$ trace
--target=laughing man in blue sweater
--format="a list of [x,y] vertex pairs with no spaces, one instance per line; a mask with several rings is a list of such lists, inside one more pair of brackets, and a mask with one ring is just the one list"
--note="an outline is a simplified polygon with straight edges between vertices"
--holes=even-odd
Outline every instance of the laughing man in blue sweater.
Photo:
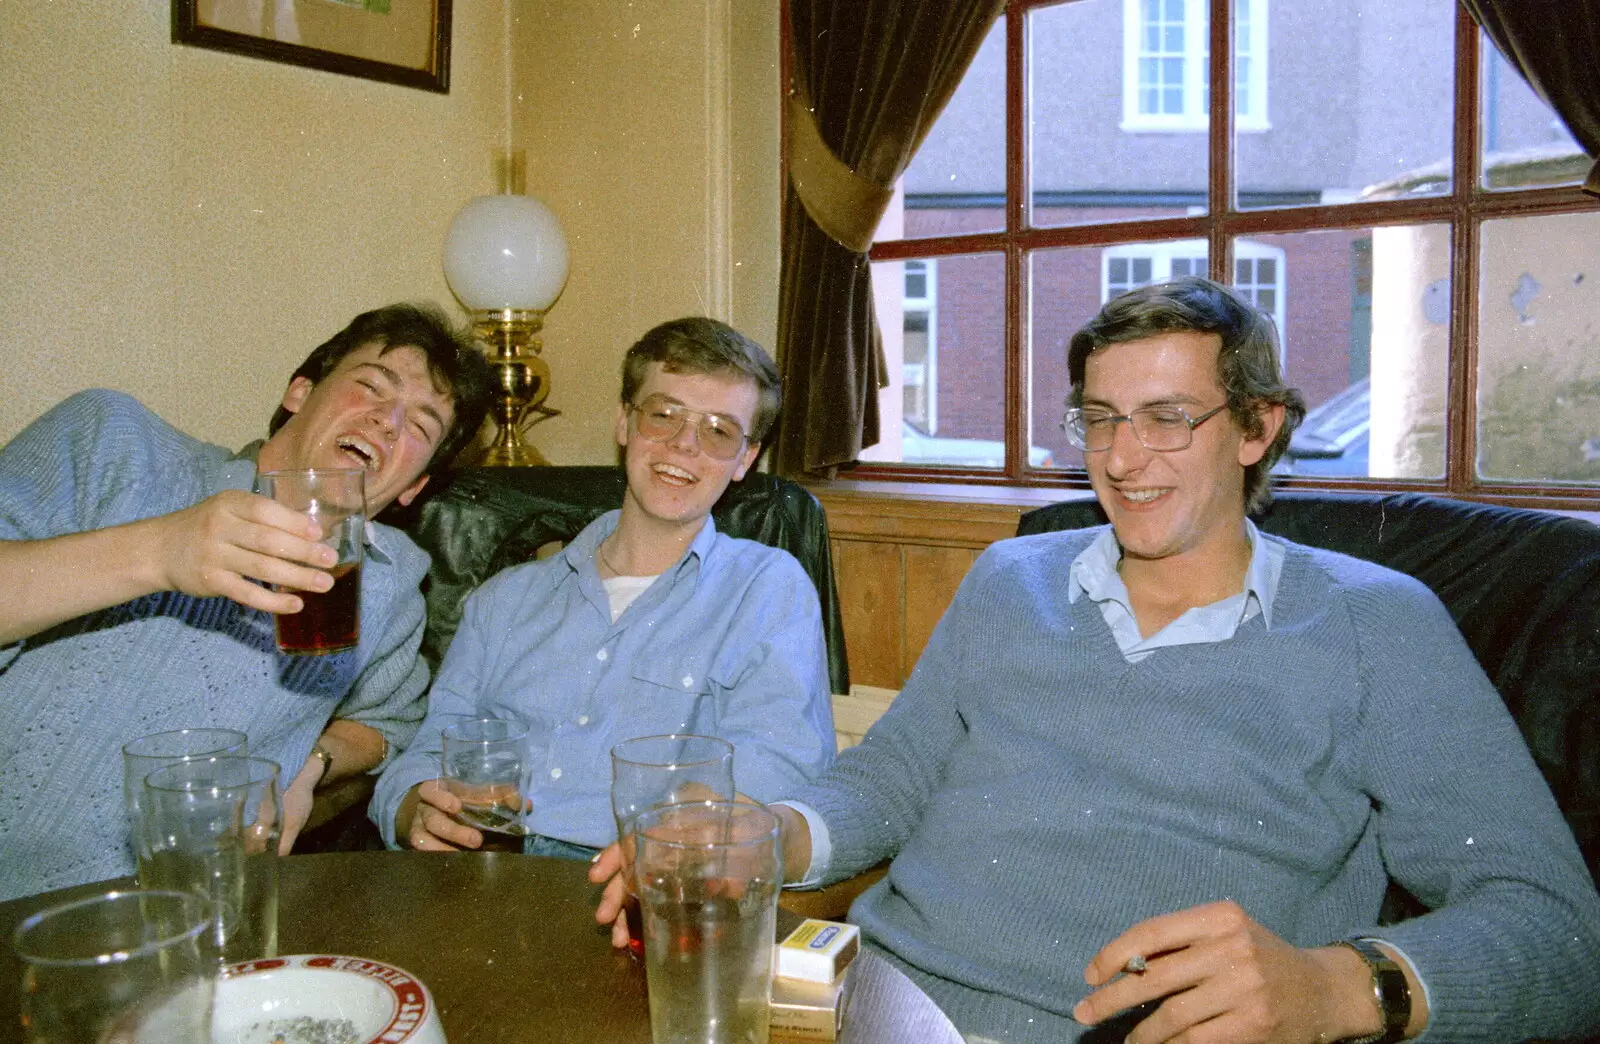
[[308,518],[251,491],[259,470],[365,467],[368,512],[409,501],[476,431],[484,416],[492,379],[481,355],[435,309],[396,305],[364,313],[310,354],[290,380],[264,440],[235,452],[184,435],[128,396],[102,389],[77,393],[51,410],[0,449],[0,900],[121,875],[133,870],[122,793],[122,745],[143,735],[186,727],[229,727],[247,733],[250,751],[281,763],[285,793],[284,848],[291,846],[318,785],[379,766],[410,739],[423,715],[428,672],[418,655],[425,613],[419,585],[429,559],[400,531],[370,523],[361,586],[361,634],[357,649],[318,657],[291,656],[276,649],[272,613],[300,611],[301,597],[263,585],[327,591],[332,553],[314,541]]
[[[1580,1036],[1600,1028],[1600,900],[1569,831],[1502,703],[1436,597],[1403,574],[1259,533],[1245,515],[1265,499],[1269,471],[1305,410],[1300,394],[1283,385],[1271,323],[1221,285],[1190,278],[1116,298],[1071,341],[1068,425],[1111,526],[1001,541],[976,562],[902,692],[866,738],[783,806],[787,880],[829,884],[892,857],[890,871],[850,911],[868,942],[928,992],[970,1041],[1388,1042],[1421,1036],[1449,1044]],[[1393,878],[1432,911],[1401,924],[1379,926],[1380,902]],[[596,913],[625,939],[615,881]],[[613,848],[591,872],[604,879],[619,861]]]

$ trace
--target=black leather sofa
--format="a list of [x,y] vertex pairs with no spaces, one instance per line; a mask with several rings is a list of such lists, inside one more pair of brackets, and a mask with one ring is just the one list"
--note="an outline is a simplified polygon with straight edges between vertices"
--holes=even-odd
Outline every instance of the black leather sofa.
[[[1417,494],[1373,495],[1282,493],[1257,522],[1262,529],[1288,539],[1366,559],[1413,576],[1432,589],[1448,609],[1511,712],[1575,834],[1592,874],[1600,879],[1600,526],[1552,513],[1474,504]],[[1057,503],[1025,514],[1019,523],[1018,535],[1098,525],[1107,521],[1095,500]]]

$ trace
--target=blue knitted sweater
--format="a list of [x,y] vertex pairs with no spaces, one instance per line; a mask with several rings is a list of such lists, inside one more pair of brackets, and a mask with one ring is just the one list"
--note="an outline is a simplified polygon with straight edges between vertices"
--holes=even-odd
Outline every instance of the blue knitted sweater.
[[[247,732],[251,752],[280,762],[287,786],[331,716],[351,718],[384,733],[393,752],[409,742],[424,713],[427,669],[418,656],[425,610],[418,588],[429,558],[398,530],[372,525],[362,579],[362,635],[357,650],[320,657],[288,657],[276,650],[272,617],[225,599],[158,593],[79,618],[0,649],[0,900],[132,872],[122,793],[121,745],[144,734],[185,727],[231,727]],[[117,525],[186,508],[225,489],[251,489],[254,462],[180,433],[125,394],[89,390],[66,399],[0,450],[0,540],[31,540]]]
[[[832,837],[831,881],[895,856],[888,877],[860,898],[850,913],[870,943],[898,962],[966,1032],[1006,1041],[1072,1041],[1085,1031],[1068,1014],[1087,991],[1082,970],[1098,949],[1141,919],[1228,897],[1292,944],[1311,947],[1359,934],[1391,939],[1417,966],[1433,1006],[1427,1041],[1476,1042],[1573,1035],[1600,1027],[1600,901],[1566,825],[1504,706],[1435,596],[1415,580],[1362,561],[1288,543],[1270,632],[1258,616],[1223,643],[1163,648],[1135,665],[1124,661],[1094,601],[1068,602],[1069,565],[1098,531],[1074,531],[1008,540],[989,549],[972,568],[903,691],[860,745],[845,751],[820,781],[793,796],[820,812]],[[1423,917],[1381,929],[1375,922],[1391,875],[1434,910]]]

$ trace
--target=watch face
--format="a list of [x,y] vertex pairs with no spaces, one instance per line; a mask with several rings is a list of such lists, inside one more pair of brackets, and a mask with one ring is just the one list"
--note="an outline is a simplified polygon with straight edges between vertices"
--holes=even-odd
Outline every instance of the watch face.
[[1376,1002],[1384,1024],[1383,1033],[1364,1039],[1365,1044],[1391,1044],[1402,1040],[1411,1015],[1411,996],[1404,972],[1396,961],[1381,950],[1370,939],[1346,940],[1348,946],[1362,956],[1371,971]]

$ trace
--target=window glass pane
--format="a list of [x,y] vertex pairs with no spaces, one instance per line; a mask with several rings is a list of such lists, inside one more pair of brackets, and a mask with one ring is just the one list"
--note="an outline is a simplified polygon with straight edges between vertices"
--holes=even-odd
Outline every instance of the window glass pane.
[[[1000,17],[990,31],[956,91],[900,180],[904,195],[903,238],[919,238],[1001,230],[1005,227],[1004,200],[1006,185],[1005,106],[1005,17]],[[886,220],[877,233],[877,240],[901,238],[901,233]]]
[[1305,394],[1310,411],[1276,471],[1299,475],[1436,479],[1444,475],[1447,363],[1450,311],[1448,225],[1436,224],[1256,236],[1235,243],[1239,287],[1279,323],[1287,381]]
[[1490,221],[1482,226],[1478,370],[1478,475],[1485,480],[1519,482],[1576,482],[1600,487],[1600,247],[1600,213],[1586,213]]
[[1029,11],[1026,19],[1031,67],[1028,108],[1031,224],[1044,227],[1203,212],[1206,205],[1207,172],[1206,118],[1200,96],[1204,6],[1196,0],[1168,0],[1162,4],[1131,0],[1083,0]]
[[1070,338],[1110,298],[1131,289],[1188,274],[1207,273],[1205,240],[1181,240],[1035,251],[1030,257],[1030,341],[1032,386],[1030,396],[1031,459],[1040,467],[1073,468],[1082,467],[1082,453],[1071,446],[1060,426],[1070,388],[1065,356]]
[[[1108,248],[1086,247],[1039,250],[1029,257],[1029,344],[1031,376],[1030,406],[1031,455],[1041,467],[1082,468],[1083,454],[1069,443],[1061,426],[1070,389],[1066,353],[1071,336],[1098,311],[1106,296],[1133,288],[1131,277],[1137,250],[1131,247]],[[1113,273],[1121,277],[1110,282]]]
[[1483,153],[1480,177],[1484,188],[1498,189],[1583,183],[1592,161],[1587,159],[1558,116],[1537,95],[1509,62],[1501,55],[1487,34],[1479,33],[1483,70],[1480,83]]
[[1241,106],[1234,135],[1238,201],[1240,208],[1285,206],[1449,193],[1453,131],[1453,37],[1457,0],[1408,0],[1404,3],[1327,4],[1321,0],[1254,0],[1247,22],[1234,27],[1251,35],[1247,110]]
[[1004,257],[996,253],[900,262],[875,262],[872,267],[875,300],[891,385],[880,391],[880,442],[862,453],[861,460],[1000,469],[1004,466],[1005,405],[1004,400]]

